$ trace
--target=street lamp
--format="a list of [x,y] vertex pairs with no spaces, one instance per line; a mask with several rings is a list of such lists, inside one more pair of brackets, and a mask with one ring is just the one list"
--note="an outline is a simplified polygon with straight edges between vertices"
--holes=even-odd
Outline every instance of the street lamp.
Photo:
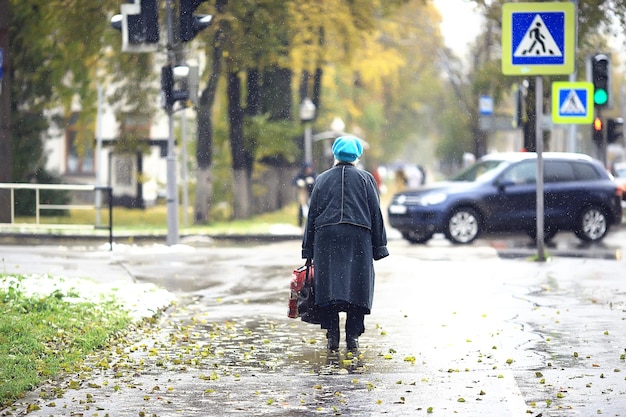
[[310,164],[312,161],[312,138],[311,123],[315,117],[316,107],[310,98],[306,97],[302,102],[300,106],[299,113],[300,119],[305,125],[304,139],[305,155],[305,163]]
[[343,133],[346,127],[346,126],[342,119],[338,117],[335,117],[331,123],[330,127],[333,132],[341,134]]

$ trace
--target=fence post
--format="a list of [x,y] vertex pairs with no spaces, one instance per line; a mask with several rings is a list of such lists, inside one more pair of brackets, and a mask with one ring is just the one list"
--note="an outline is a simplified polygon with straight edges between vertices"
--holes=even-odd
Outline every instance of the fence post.
[[110,251],[114,250],[113,249],[113,215],[112,194],[112,187],[106,187],[108,192],[109,214],[109,237]]

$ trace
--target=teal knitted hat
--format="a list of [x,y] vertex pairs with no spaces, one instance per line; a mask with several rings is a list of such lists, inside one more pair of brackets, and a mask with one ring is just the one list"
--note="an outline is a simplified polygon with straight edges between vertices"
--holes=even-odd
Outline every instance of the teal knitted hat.
[[363,150],[363,146],[358,138],[351,136],[341,136],[335,140],[332,147],[332,151],[334,156],[338,161],[347,162],[353,162],[361,156]]

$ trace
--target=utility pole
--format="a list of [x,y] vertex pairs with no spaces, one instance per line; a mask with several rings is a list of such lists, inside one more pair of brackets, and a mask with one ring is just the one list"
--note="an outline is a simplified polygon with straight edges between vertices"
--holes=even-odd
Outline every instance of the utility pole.
[[[0,156],[3,160],[0,164],[0,183],[7,183],[12,181],[12,141],[10,111],[10,106],[11,98],[10,89],[11,85],[10,80],[11,66],[10,68],[9,31],[9,0],[0,0]],[[10,190],[0,190],[0,222],[7,223],[11,221],[11,207]]]
[[[174,104],[178,101],[186,102],[190,97],[189,82],[183,90],[176,90],[174,86],[175,82],[175,73],[174,68],[184,60],[183,43],[191,41],[200,31],[211,25],[212,15],[194,15],[195,10],[206,0],[180,0],[177,9],[175,9],[173,0],[167,0],[166,5],[167,53],[167,65],[162,68],[162,88],[163,106],[168,116],[169,129],[167,163],[167,211],[168,225],[167,244],[172,245],[178,243],[179,236],[178,225],[178,194],[175,146],[173,131],[173,122]],[[189,78],[189,68],[185,65],[186,71],[185,78]],[[178,19],[174,23],[174,14],[176,10]]]
[[[184,90],[176,90],[175,86],[177,73],[176,66],[184,62],[183,43],[192,40],[198,32],[208,27],[211,23],[212,15],[195,15],[194,12],[205,0],[166,0],[167,61],[165,66],[161,68],[161,95],[162,105],[168,117],[168,132],[166,166],[167,228],[167,245],[177,244],[179,239],[178,214],[178,195],[175,142],[174,137],[174,104],[178,101],[186,102],[192,96],[197,97],[197,91],[192,95],[189,91],[189,82]],[[159,33],[157,0],[133,0],[133,2],[122,4],[121,10],[123,14],[114,16],[111,21],[112,26],[122,32],[122,50],[126,52],[140,53],[145,52],[154,52],[158,46]],[[189,68],[185,66],[185,77],[189,77]],[[173,15],[176,11],[176,22]]]
[[[167,222],[168,226],[167,239],[167,245],[171,246],[178,243],[179,236],[178,219],[178,193],[176,169],[176,155],[173,126],[174,122],[173,117],[173,102],[170,106],[166,97],[166,103],[165,108],[168,118],[168,141],[166,165],[167,169],[166,177],[167,181],[166,197],[167,199]],[[172,68],[175,63],[175,55],[173,47],[174,43],[173,28],[173,0],[166,0],[166,7],[167,53],[167,64]]]

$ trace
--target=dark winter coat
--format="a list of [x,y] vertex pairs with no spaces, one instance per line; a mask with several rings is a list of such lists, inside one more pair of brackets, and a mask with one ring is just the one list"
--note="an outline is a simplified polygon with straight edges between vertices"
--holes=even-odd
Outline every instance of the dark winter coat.
[[374,284],[374,274],[373,261],[388,256],[386,233],[381,212],[378,191],[374,178],[369,172],[359,169],[348,163],[340,163],[317,177],[311,197],[308,216],[302,246],[302,258],[313,258],[315,269],[316,304],[323,306],[348,304],[362,307],[369,314],[372,305]]

